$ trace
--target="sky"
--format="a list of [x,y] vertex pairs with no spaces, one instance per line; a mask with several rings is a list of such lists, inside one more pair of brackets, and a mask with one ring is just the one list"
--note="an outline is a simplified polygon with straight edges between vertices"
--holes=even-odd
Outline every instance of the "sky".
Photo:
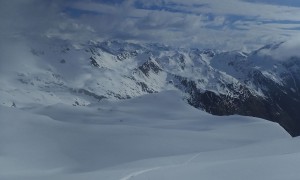
[[294,39],[300,39],[300,1],[292,0],[183,0],[72,0],[0,0],[0,38],[13,38],[17,39],[56,38],[77,42],[81,42],[91,40],[106,40],[113,39],[137,42],[149,42],[160,43],[180,47],[209,48],[224,50],[254,49],[270,43],[279,42]]

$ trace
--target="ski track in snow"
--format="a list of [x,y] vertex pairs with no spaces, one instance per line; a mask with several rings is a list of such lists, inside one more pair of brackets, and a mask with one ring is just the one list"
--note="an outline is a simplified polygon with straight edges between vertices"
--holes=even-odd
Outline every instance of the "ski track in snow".
[[180,164],[164,166],[159,166],[145,169],[133,172],[120,179],[121,180],[129,180],[138,176],[149,172],[158,170],[168,168],[178,167],[186,165],[190,163],[200,155],[202,153],[199,153],[195,155],[190,158],[184,162]]
[[160,167],[156,167],[142,170],[131,173],[124,177],[119,180],[129,180],[135,177],[148,172],[164,168],[168,167],[170,166],[158,166]]

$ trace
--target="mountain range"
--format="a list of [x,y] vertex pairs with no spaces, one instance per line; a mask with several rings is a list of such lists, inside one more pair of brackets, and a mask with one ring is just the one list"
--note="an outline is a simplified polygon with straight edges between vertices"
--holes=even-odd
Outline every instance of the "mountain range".
[[88,106],[107,99],[111,100],[128,99],[147,94],[156,93],[167,90],[174,90],[179,91],[186,102],[194,107],[215,115],[230,115],[234,114],[257,117],[278,123],[293,136],[300,136],[300,91],[300,58],[293,56],[282,60],[273,53],[285,43],[270,44],[252,52],[234,51],[223,51],[210,49],[178,48],[160,44],[147,44],[118,41],[109,41],[97,42],[91,41],[81,44],[73,44],[61,41],[48,41],[44,43],[30,43],[19,53],[17,49],[14,53],[19,54],[17,63],[11,63],[9,72],[1,75],[0,81],[3,85],[0,89],[0,104],[11,107],[26,108],[40,104],[49,105],[60,103],[76,106]]

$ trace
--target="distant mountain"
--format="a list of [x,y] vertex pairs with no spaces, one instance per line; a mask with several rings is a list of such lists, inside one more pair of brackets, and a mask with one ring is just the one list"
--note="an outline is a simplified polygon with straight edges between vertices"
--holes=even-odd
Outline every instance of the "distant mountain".
[[126,99],[146,94],[175,89],[181,91],[188,103],[195,107],[216,115],[228,115],[235,114],[259,117],[272,121],[277,122],[293,136],[300,136],[300,58],[292,57],[283,61],[275,60],[271,52],[280,47],[283,43],[268,45],[250,53],[235,51],[227,52],[214,50],[184,49],[174,48],[159,44],[137,44],[120,41],[90,42],[78,45],[74,45],[64,42],[58,41],[46,43],[29,44],[31,56],[25,57],[24,61],[20,61],[21,66],[16,69],[13,76],[2,77],[1,83],[6,85],[0,88],[0,103],[5,106],[26,107],[31,104],[42,104],[49,105],[58,103],[71,104],[75,106],[85,106],[106,99]]

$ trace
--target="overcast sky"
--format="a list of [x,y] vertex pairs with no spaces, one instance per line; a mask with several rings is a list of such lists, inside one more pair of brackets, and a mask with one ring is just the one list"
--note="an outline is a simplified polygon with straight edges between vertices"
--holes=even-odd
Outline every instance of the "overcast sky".
[[42,37],[58,38],[75,41],[117,39],[126,40],[148,42],[157,42],[171,45],[204,48],[212,48],[228,50],[245,48],[249,49],[256,48],[268,43],[298,38],[300,30],[300,1],[296,0],[0,0],[0,18],[1,38],[8,37],[32,39]]

